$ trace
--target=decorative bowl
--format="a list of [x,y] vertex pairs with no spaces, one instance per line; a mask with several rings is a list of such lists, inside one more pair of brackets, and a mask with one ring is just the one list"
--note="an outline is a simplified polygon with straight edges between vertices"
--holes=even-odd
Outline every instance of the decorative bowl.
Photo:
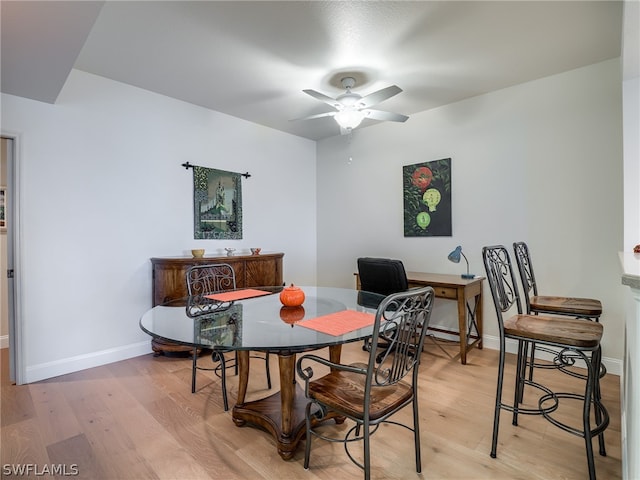
[[196,258],[200,258],[204,256],[205,250],[206,249],[192,249],[191,252],[193,257]]
[[261,250],[261,248],[250,248],[251,253],[254,255],[259,255]]
[[233,256],[233,252],[235,251],[235,248],[225,248],[226,253],[227,251],[227,256]]
[[287,307],[296,307],[300,306],[304,303],[305,297],[304,291],[292,284],[288,287],[286,287],[280,292],[279,298],[282,304]]

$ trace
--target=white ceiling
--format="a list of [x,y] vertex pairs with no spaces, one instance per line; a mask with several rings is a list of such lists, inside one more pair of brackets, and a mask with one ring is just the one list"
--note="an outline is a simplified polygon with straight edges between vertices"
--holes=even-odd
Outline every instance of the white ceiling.
[[[334,97],[343,92],[338,82],[345,72],[356,72],[358,83],[353,90],[363,95],[393,84],[405,90],[375,108],[410,115],[480,94],[620,56],[621,46],[622,3],[617,1],[366,1],[227,1],[194,1],[21,2],[1,1],[1,92],[54,103],[72,67],[314,140],[339,134],[339,128],[331,117],[296,122],[290,120],[332,109],[301,91],[310,88]],[[377,122],[366,119],[361,128]]]

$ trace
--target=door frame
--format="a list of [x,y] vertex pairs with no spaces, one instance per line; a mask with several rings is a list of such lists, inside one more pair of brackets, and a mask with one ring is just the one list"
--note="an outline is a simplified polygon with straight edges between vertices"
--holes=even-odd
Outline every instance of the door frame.
[[[8,296],[9,358],[9,366],[10,380],[19,385],[24,383],[26,379],[23,358],[23,339],[21,271],[21,241],[22,235],[20,209],[21,205],[20,190],[20,153],[21,144],[20,135],[2,130],[0,136],[8,140],[7,147],[7,191],[11,193],[8,204],[9,208],[6,210],[7,222],[7,269],[14,272],[13,278],[7,278]],[[0,274],[7,276],[7,272],[0,272]]]

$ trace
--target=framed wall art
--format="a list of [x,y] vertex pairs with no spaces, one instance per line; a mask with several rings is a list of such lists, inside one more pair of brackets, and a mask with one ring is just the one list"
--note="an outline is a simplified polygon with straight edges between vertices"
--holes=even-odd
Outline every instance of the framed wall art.
[[197,166],[193,166],[194,194],[194,239],[242,239],[242,205],[241,174],[232,172]]
[[404,237],[437,236],[452,236],[451,179],[451,158],[438,160],[403,166],[403,192],[404,224]]

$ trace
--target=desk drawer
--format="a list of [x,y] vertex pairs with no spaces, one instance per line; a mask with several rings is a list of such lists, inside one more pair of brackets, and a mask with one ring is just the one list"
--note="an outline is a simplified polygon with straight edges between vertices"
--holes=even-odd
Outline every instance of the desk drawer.
[[440,298],[455,299],[457,298],[457,290],[456,288],[448,287],[432,287],[434,288],[435,296]]

